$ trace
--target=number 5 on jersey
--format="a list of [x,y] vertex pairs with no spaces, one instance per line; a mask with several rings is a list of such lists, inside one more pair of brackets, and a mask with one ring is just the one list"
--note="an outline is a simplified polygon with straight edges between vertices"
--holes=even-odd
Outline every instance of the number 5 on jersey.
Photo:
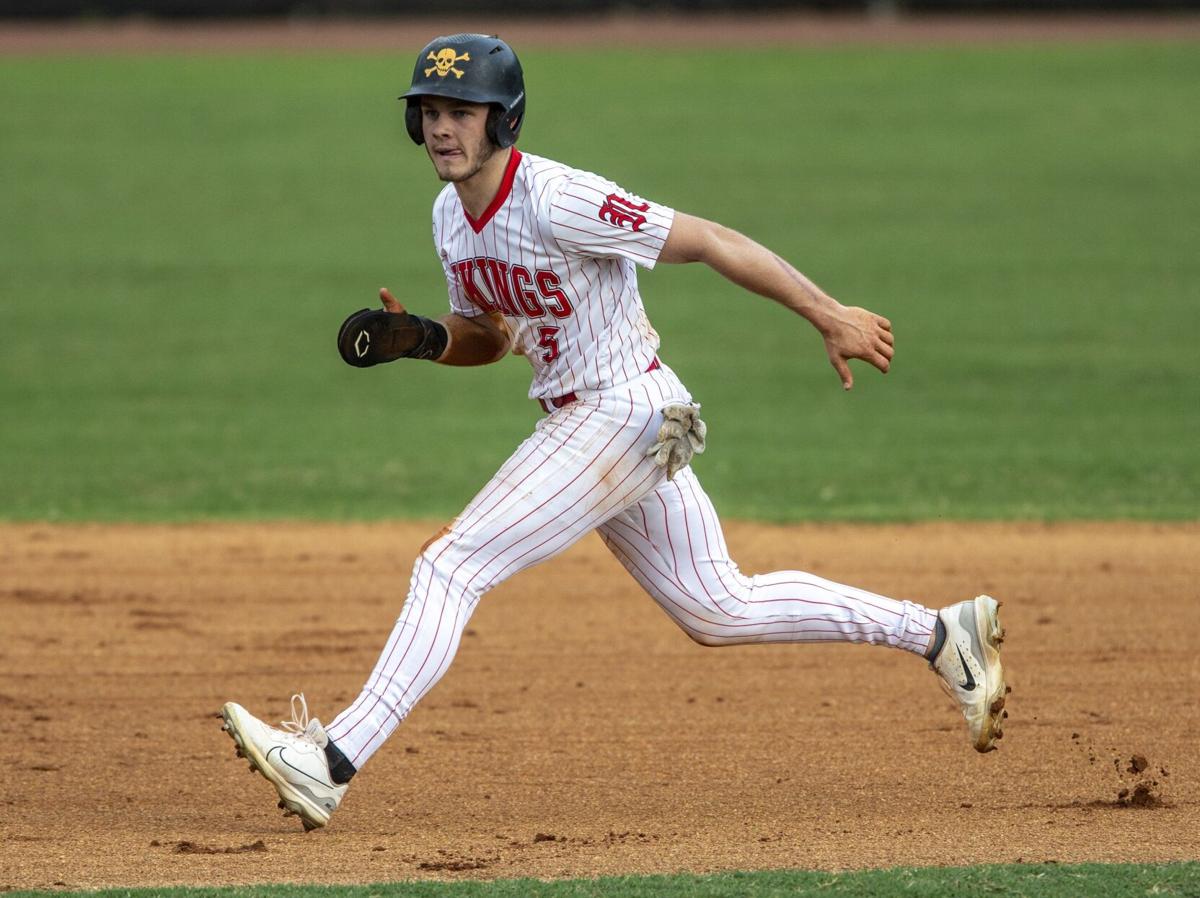
[[539,338],[537,345],[547,351],[541,354],[542,360],[548,364],[559,357],[559,347],[557,337],[560,328],[553,326],[539,326],[538,331]]

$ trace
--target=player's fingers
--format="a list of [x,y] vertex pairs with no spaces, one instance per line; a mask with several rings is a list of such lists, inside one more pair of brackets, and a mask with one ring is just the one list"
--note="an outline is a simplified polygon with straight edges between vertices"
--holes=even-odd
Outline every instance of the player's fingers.
[[878,352],[874,352],[868,357],[867,361],[883,373],[887,373],[890,367],[890,359]]
[[844,390],[850,390],[853,385],[853,376],[848,364],[845,359],[835,356],[830,359],[841,380],[842,384]]
[[895,351],[893,346],[885,342],[881,341],[876,346],[876,351],[882,356],[890,361],[894,357]]
[[880,327],[881,327],[885,330],[890,331],[892,327],[892,325],[889,319],[876,315],[876,321]]
[[380,297],[386,311],[397,314],[405,312],[404,307],[397,301],[388,288],[384,287],[380,289]]
[[889,345],[894,345],[894,336],[890,330],[882,329],[878,332],[879,339]]

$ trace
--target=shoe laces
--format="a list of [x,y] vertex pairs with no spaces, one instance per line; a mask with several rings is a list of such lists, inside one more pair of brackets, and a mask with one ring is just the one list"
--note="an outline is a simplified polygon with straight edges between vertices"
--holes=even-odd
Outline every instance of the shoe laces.
[[292,719],[281,721],[284,730],[293,736],[313,743],[323,749],[329,740],[320,721],[316,718],[309,718],[306,700],[303,692],[291,696],[291,707]]

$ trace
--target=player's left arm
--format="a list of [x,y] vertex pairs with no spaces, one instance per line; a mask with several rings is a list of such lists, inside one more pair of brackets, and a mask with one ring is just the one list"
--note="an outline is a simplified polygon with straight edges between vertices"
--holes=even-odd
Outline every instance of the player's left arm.
[[848,359],[862,359],[886,374],[894,354],[894,341],[889,320],[863,308],[845,306],[827,294],[785,260],[745,235],[714,222],[677,211],[658,261],[666,263],[702,262],[739,286],[780,303],[808,320],[822,336],[829,359],[841,378],[844,389],[852,389],[853,376],[848,364]]

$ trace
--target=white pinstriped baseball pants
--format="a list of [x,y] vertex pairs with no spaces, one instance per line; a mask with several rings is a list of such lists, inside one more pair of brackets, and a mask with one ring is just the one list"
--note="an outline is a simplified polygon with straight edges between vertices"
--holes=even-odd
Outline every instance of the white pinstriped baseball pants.
[[660,606],[697,642],[711,646],[767,642],[863,642],[896,646],[919,654],[925,651],[937,613],[918,604],[898,601],[801,572],[785,571],[747,577],[731,562],[716,512],[690,468],[682,470],[671,482],[644,452],[655,440],[664,403],[691,398],[672,371],[665,366],[605,392],[586,396],[544,418],[445,533],[430,543],[416,559],[407,600],[369,680],[356,700],[326,728],[329,736],[356,767],[361,767],[448,669],[471,614],[484,592],[521,570],[553,557],[593,530]]

